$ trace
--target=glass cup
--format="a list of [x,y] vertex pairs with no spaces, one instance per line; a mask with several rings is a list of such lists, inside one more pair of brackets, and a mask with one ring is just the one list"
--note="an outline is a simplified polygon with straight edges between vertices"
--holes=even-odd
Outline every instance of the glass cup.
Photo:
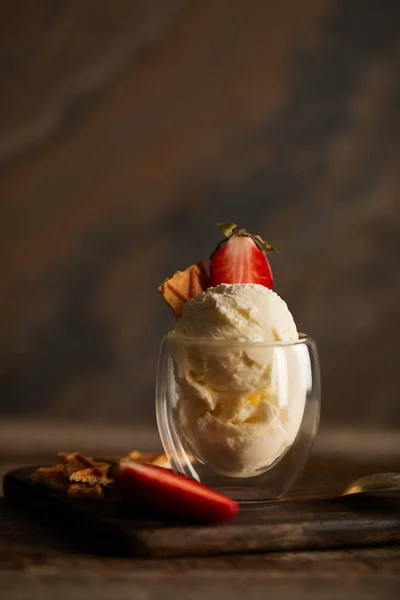
[[270,343],[223,340],[196,340],[169,334],[162,341],[158,367],[156,389],[156,409],[158,428],[164,449],[174,471],[187,475],[241,502],[272,499],[285,495],[302,470],[310,453],[318,428],[320,409],[320,380],[318,356],[315,342],[303,333],[297,341],[289,343],[281,342]]

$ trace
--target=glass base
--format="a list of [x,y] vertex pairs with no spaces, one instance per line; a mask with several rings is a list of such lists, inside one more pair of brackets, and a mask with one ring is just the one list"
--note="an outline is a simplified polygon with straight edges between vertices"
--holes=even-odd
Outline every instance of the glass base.
[[275,485],[271,482],[272,485],[267,485],[264,479],[264,485],[260,485],[261,483],[258,477],[248,479],[244,484],[243,480],[237,482],[237,484],[231,482],[226,478],[220,478],[207,476],[201,479],[201,483],[220,493],[233,499],[241,504],[258,504],[273,501],[282,498],[289,486],[285,486],[284,490],[281,485]]
[[231,488],[223,486],[214,486],[213,489],[218,492],[224,495],[229,497],[238,502],[242,505],[248,506],[254,504],[258,504],[272,501],[279,499],[272,494],[268,494],[268,492],[264,490],[253,489],[245,488]]
[[[181,356],[175,347],[173,354],[169,340],[164,339],[160,354],[156,390],[156,407],[158,428],[164,449],[174,471],[193,478],[203,484],[230,497],[243,505],[256,506],[285,496],[302,470],[310,453],[318,428],[320,405],[320,389],[317,350],[311,338],[303,338],[297,344],[281,345],[274,347],[266,346],[263,351],[271,365],[278,365],[274,377],[279,382],[274,384],[279,393],[278,404],[281,408],[280,427],[276,427],[275,417],[271,416],[271,433],[267,428],[256,429],[254,435],[247,436],[251,443],[244,446],[248,455],[257,457],[258,465],[265,450],[266,467],[258,472],[249,471],[252,475],[239,476],[237,465],[245,464],[245,456],[232,457],[230,439],[237,440],[236,428],[229,435],[222,429],[222,440],[218,439],[218,420],[203,421],[199,430],[199,418],[193,404],[193,392],[188,391],[178,377],[173,356]],[[198,346],[196,340],[182,345],[180,350],[184,357],[197,357],[199,353],[206,363],[217,353],[220,362],[225,355],[230,356],[245,352],[239,344],[222,344],[220,349]],[[279,442],[282,431],[285,435],[285,448],[270,465],[267,458],[274,456],[274,451],[282,447],[270,443]],[[255,344],[253,351],[259,353],[261,348]],[[243,452],[239,443],[239,452]],[[192,407],[192,414],[188,407]]]

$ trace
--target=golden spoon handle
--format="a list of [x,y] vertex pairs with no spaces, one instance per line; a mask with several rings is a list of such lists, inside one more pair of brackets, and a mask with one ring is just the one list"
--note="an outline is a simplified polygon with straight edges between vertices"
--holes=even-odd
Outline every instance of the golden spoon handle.
[[378,473],[359,478],[348,485],[342,493],[342,495],[356,494],[359,493],[379,493],[391,491],[400,491],[400,473]]

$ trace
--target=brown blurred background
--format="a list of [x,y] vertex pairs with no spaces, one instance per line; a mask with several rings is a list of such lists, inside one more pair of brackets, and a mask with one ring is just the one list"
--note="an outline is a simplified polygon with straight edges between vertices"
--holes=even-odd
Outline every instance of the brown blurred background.
[[312,333],[319,345],[323,382],[323,410],[320,440],[371,449],[370,440],[390,453],[400,441],[399,360],[400,319],[399,218],[400,3],[396,0],[282,0],[278,3],[261,0],[11,0],[0,3],[0,209],[1,255],[0,302],[1,436],[3,453],[24,443],[35,449],[78,443],[108,447],[157,443],[153,405],[155,371],[160,337],[174,322],[155,289],[166,275],[208,254],[220,237],[214,222],[231,219],[283,248],[271,258],[278,293],[288,301],[300,330]]

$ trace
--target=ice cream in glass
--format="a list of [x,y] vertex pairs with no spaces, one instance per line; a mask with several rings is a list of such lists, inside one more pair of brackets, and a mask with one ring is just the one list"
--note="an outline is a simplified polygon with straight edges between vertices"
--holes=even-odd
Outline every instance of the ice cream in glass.
[[[299,334],[293,317],[286,303],[273,289],[272,273],[266,253],[274,249],[258,236],[253,236],[229,223],[222,223],[220,227],[226,236],[211,258],[208,272],[204,263],[198,263],[166,280],[160,287],[160,291],[178,319],[166,338],[170,368],[170,382],[165,393],[158,393],[158,418],[160,431],[166,452],[174,454],[177,469],[197,477],[205,468],[217,476],[240,479],[254,478],[273,469],[294,446],[306,419],[312,430],[307,437],[308,442],[315,435],[319,412],[314,401],[312,414],[305,417],[307,402],[319,395],[318,385],[309,346]],[[186,455],[187,469],[183,468],[178,453]],[[166,397],[168,412],[160,405]],[[172,428],[168,436],[163,430],[166,426]]]

